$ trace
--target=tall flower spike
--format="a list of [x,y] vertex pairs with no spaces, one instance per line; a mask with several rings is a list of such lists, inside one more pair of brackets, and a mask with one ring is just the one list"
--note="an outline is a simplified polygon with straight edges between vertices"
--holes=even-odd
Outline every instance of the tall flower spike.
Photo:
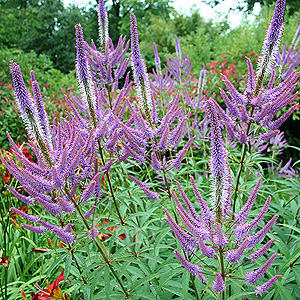
[[261,177],[260,177],[253,190],[252,190],[246,203],[242,208],[235,216],[235,222],[238,223],[245,223],[247,217],[251,209],[256,198],[262,181]]
[[75,24],[76,34],[76,73],[82,100],[84,104],[86,109],[89,113],[93,127],[95,128],[97,127],[97,123],[95,111],[97,106],[95,87],[92,78],[90,66],[88,62],[86,53],[85,49],[84,38],[82,28],[80,24]]
[[192,274],[196,276],[204,283],[206,283],[206,279],[202,273],[201,270],[200,266],[193,264],[188,261],[176,250],[174,250],[174,253],[177,258],[185,269],[189,271]]
[[25,85],[20,66],[11,60],[10,65],[10,69],[12,76],[15,92],[15,96],[17,105],[20,111],[22,119],[30,137],[35,140],[38,144],[41,151],[42,151],[43,157],[47,162],[48,164],[52,165],[52,160],[51,156],[48,142],[43,129],[36,106],[34,102],[30,97]]
[[131,12],[130,19],[131,42],[132,58],[132,65],[135,85],[137,90],[138,96],[139,101],[141,109],[144,111],[148,121],[151,123],[153,106],[152,99],[152,93],[151,93],[149,77],[146,69],[146,65],[144,60],[142,59],[139,46],[139,41],[138,37],[137,24],[135,15]]
[[99,33],[100,43],[104,51],[108,42],[109,37],[108,28],[109,23],[108,22],[108,18],[107,11],[105,5],[104,0],[99,0],[98,7],[98,19]]
[[167,219],[165,219],[169,225],[178,241],[180,244],[183,250],[190,254],[191,253],[195,251],[195,248],[197,243],[195,238],[190,236],[189,234],[182,230],[180,226],[176,223],[167,210],[164,207],[164,210],[167,216]]
[[200,72],[199,79],[198,88],[197,93],[198,91],[198,102],[200,105],[200,102],[204,86],[205,86],[206,80],[206,73],[205,66],[203,63],[203,68]]
[[31,71],[30,74],[31,75],[33,95],[37,109],[38,118],[39,118],[41,125],[41,127],[44,133],[45,138],[50,149],[53,149],[52,138],[48,116],[47,116],[43,102],[42,97],[41,91],[38,83],[35,78],[34,71]]
[[254,284],[257,280],[261,278],[269,268],[274,261],[278,255],[279,254],[274,253],[264,264],[263,266],[258,269],[254,271],[246,272],[245,275],[245,281],[249,284]]
[[209,231],[206,229],[204,224],[202,220],[200,222],[192,217],[184,208],[178,199],[175,192],[171,191],[174,200],[176,204],[176,208],[177,212],[185,227],[196,237],[204,236],[202,237],[206,239],[209,237]]
[[285,5],[286,0],[277,0],[274,14],[266,33],[264,42],[263,44],[261,56],[258,62],[257,81],[254,93],[255,98],[259,94],[266,74],[271,72],[273,68],[275,55],[277,53],[283,31],[283,20]]
[[256,251],[249,256],[249,260],[253,263],[254,262],[263,255],[265,254],[270,247],[273,242],[277,241],[279,240],[273,239],[271,240],[270,240],[260,249]]
[[212,155],[211,164],[211,172],[213,177],[221,176],[224,174],[225,170],[225,157],[226,155],[224,147],[224,143],[222,137],[219,120],[217,114],[215,106],[212,100],[210,98],[206,103],[207,112],[208,114],[211,126],[211,151]]
[[156,72],[159,73],[161,72],[161,63],[160,58],[158,54],[157,48],[155,43],[153,43],[154,52],[155,58],[155,62]]
[[248,248],[252,248],[263,239],[266,235],[271,229],[275,223],[278,218],[278,215],[275,215],[265,226],[254,235],[249,238]]
[[230,262],[235,263],[239,261],[241,259],[244,252],[247,247],[249,240],[250,239],[245,239],[241,245],[235,250],[233,250],[228,253],[227,252],[226,259]]
[[206,246],[205,242],[204,241],[202,236],[200,236],[198,240],[198,245],[203,255],[204,255],[209,258],[213,258],[215,254],[215,250],[211,247]]
[[273,277],[265,283],[263,285],[259,286],[256,287],[255,294],[258,295],[262,296],[262,294],[266,292],[277,280],[279,278],[283,278],[283,276],[281,275],[276,275]]

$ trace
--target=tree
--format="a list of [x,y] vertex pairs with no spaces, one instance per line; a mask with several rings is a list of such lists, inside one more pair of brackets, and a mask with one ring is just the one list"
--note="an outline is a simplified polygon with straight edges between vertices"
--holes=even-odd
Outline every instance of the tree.
[[130,24],[129,17],[132,12],[136,15],[138,21],[139,31],[151,24],[151,16],[158,16],[163,19],[166,20],[170,18],[170,14],[175,9],[169,5],[174,1],[172,0],[112,0],[112,4],[108,6],[108,14],[110,25],[109,32],[110,30],[110,36],[115,44],[116,43],[120,35],[130,36]]
[[[239,0],[236,9],[241,10],[248,12],[251,12],[253,9],[255,4],[258,3],[262,5],[268,5],[273,4],[277,1],[275,0]],[[300,0],[286,0],[286,4],[288,7],[288,14],[292,16],[295,12],[299,11],[300,4]],[[227,0],[202,0],[202,2],[204,2],[212,7],[213,7]]]

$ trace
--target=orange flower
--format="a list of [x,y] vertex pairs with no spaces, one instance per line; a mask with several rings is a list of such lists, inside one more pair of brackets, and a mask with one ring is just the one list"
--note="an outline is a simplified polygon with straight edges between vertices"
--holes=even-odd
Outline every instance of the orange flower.
[[[41,290],[38,294],[31,294],[32,298],[33,296],[32,300],[38,300],[57,299],[66,300],[70,299],[68,294],[66,294],[64,295],[61,289],[60,290],[59,283],[62,281],[64,281],[65,277],[63,276],[64,272],[64,268],[61,273],[58,277],[51,285],[47,279],[47,289],[45,289]],[[71,282],[68,278],[69,283],[71,284]]]

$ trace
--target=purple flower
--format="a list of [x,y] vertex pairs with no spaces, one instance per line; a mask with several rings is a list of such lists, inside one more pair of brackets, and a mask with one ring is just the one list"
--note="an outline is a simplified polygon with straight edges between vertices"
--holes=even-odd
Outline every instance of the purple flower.
[[35,203],[35,200],[30,197],[25,196],[21,194],[15,190],[10,186],[9,185],[5,185],[6,188],[17,198],[21,201],[26,204],[31,205]]
[[224,235],[222,229],[222,225],[220,223],[216,223],[216,233],[214,237],[214,243],[219,247],[223,247],[227,244],[228,240],[227,239]]
[[90,239],[96,239],[98,235],[98,230],[94,227],[93,227],[89,230],[88,235]]
[[130,19],[131,42],[132,58],[132,65],[135,85],[137,90],[139,102],[141,108],[145,113],[147,117],[148,121],[151,120],[151,113],[153,109],[152,104],[152,95],[150,87],[150,83],[146,67],[145,61],[142,59],[139,46],[139,41],[138,37],[137,24],[135,15],[131,12]]
[[35,216],[29,215],[16,208],[13,207],[9,208],[20,216],[31,222],[33,222],[33,223],[37,221],[37,217]]
[[195,238],[190,236],[189,234],[182,230],[180,226],[176,223],[167,210],[164,207],[164,210],[167,216],[167,219],[165,219],[169,225],[174,234],[181,246],[183,250],[187,252],[187,253],[191,253],[195,251],[195,248],[197,244],[197,242]]
[[198,245],[203,255],[204,255],[209,258],[213,258],[215,254],[215,250],[211,247],[206,246],[205,242],[204,241],[202,236],[200,236],[198,240]]
[[266,292],[277,280],[279,278],[283,278],[283,276],[281,275],[276,275],[273,277],[265,283],[263,285],[259,286],[256,287],[255,294],[258,295],[262,296],[262,294]]
[[149,185],[141,181],[132,175],[128,175],[129,178],[137,184],[140,188],[144,189],[148,189],[149,187]]
[[221,274],[219,273],[217,273],[216,278],[213,283],[213,289],[217,292],[224,292],[226,289],[226,285],[223,279]]
[[241,245],[235,250],[229,251],[226,256],[226,259],[230,262],[235,263],[241,260],[242,256],[244,252],[247,247],[249,239],[245,239]]
[[59,197],[59,201],[58,202],[62,210],[68,213],[72,214],[74,211],[74,205],[73,203],[68,201],[61,197]]
[[245,275],[245,281],[249,284],[254,284],[257,280],[261,278],[269,268],[274,261],[278,255],[278,254],[275,253],[265,262],[263,266],[258,269],[254,271],[246,272]]
[[275,56],[278,50],[278,49],[283,31],[283,19],[285,7],[285,0],[277,0],[274,14],[266,33],[264,42],[263,44],[261,56],[258,62],[258,68],[257,73],[258,81],[256,89],[258,89],[256,93],[257,95],[262,85],[262,82],[266,73],[271,73],[274,63]]
[[88,111],[94,128],[97,127],[97,123],[95,111],[97,106],[95,87],[92,78],[90,66],[88,62],[86,53],[85,49],[84,38],[82,28],[80,24],[75,25],[76,31],[76,72],[80,91],[83,102],[87,111]]
[[202,220],[200,221],[199,221],[195,219],[187,212],[179,201],[174,191],[171,191],[174,200],[176,204],[177,213],[185,226],[194,236],[198,237],[203,236],[204,238],[208,238],[209,237],[209,233],[204,224]]
[[154,52],[155,58],[155,63],[156,71],[157,73],[161,72],[161,63],[160,58],[158,54],[157,48],[155,43],[153,43]]
[[157,172],[160,170],[161,170],[162,166],[161,162],[158,159],[155,152],[152,152],[151,155],[151,165],[153,169]]
[[252,248],[263,239],[266,235],[271,229],[275,223],[278,218],[278,215],[274,215],[271,220],[260,230],[255,234],[249,238],[249,241],[248,248]]
[[185,269],[189,271],[192,274],[196,276],[204,283],[206,283],[206,279],[202,273],[202,268],[201,270],[200,266],[193,264],[188,261],[176,250],[174,250],[174,253],[177,258]]
[[211,169],[212,177],[214,177],[223,176],[225,171],[225,157],[226,155],[224,147],[224,143],[222,137],[220,125],[217,114],[215,106],[212,100],[210,98],[206,103],[207,112],[208,114],[211,126],[211,156],[212,154],[211,163]]
[[242,208],[235,216],[235,222],[240,223],[244,223],[250,211],[257,196],[258,191],[260,187],[262,179],[260,177],[253,190],[252,190],[246,203]]
[[249,256],[249,261],[250,259],[252,263],[254,262],[263,255],[265,254],[270,247],[273,242],[278,241],[275,239],[271,239],[273,240],[270,240],[261,248],[253,253]]
[[105,47],[107,44],[109,36],[108,31],[108,18],[107,11],[105,5],[104,0],[99,0],[98,7],[98,19],[99,33],[100,43],[103,47],[104,50],[105,48]]
[[67,232],[60,228],[56,227],[51,230],[55,235],[56,235],[63,241],[68,244],[70,244],[74,241],[75,237],[74,234]]
[[38,233],[42,234],[46,232],[48,230],[45,227],[41,226],[32,226],[27,224],[21,223],[20,225],[26,229],[31,231],[35,233]]

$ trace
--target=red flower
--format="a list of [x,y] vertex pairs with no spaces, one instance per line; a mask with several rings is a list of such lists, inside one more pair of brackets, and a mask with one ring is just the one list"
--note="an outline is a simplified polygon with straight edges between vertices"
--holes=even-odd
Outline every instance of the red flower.
[[[66,294],[64,295],[59,286],[59,283],[65,279],[65,276],[63,276],[64,272],[64,268],[61,273],[58,277],[51,285],[47,279],[47,289],[45,289],[41,290],[38,294],[33,293],[31,294],[32,298],[32,300],[40,300],[57,299],[66,300],[71,299],[68,297],[70,296]],[[71,282],[68,278],[69,283],[71,284]]]

